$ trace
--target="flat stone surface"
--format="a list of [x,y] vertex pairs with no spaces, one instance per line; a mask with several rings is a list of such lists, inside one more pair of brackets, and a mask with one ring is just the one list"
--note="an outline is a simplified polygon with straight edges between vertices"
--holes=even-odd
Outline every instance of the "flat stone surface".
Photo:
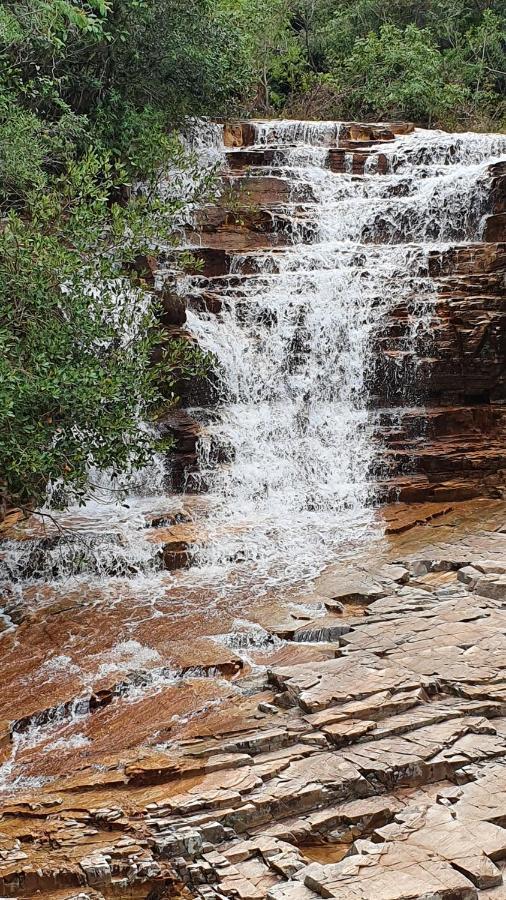
[[[182,896],[304,900],[320,897],[402,900],[418,898],[501,898],[506,850],[506,633],[505,604],[497,587],[504,579],[505,503],[490,500],[464,503],[389,536],[330,568],[326,584],[368,582],[380,585],[382,595],[361,609],[328,611],[321,586],[245,604],[240,619],[237,604],[216,606],[211,615],[201,616],[202,594],[192,595],[169,579],[149,607],[129,593],[128,583],[115,586],[122,599],[79,591],[28,598],[24,622],[3,635],[3,776],[6,787],[0,809],[0,889],[6,895],[67,900],[82,893],[89,900],[118,896],[133,879],[139,899],[164,882]],[[80,712],[74,703],[87,689],[88,704]],[[244,638],[230,641],[241,620]],[[482,593],[483,585],[493,585],[493,597]],[[306,629],[306,644],[295,638]]]

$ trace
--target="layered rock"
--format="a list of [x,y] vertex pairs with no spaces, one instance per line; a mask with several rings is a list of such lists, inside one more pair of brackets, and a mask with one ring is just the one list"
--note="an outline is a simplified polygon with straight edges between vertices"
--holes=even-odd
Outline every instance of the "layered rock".
[[[11,772],[27,779],[5,793],[1,805],[0,890],[5,897],[95,900],[117,897],[186,897],[268,900],[328,897],[397,900],[444,897],[448,900],[500,900],[504,891],[506,766],[505,616],[506,588],[505,503],[491,500],[445,507],[392,508],[388,514],[393,534],[387,541],[330,567],[304,595],[305,624],[293,621],[293,604],[279,597],[268,603],[231,597],[216,616],[202,618],[201,633],[222,654],[222,682],[189,673],[178,685],[167,682],[149,690],[147,678],[157,650],[166,662],[169,632],[195,634],[195,619],[183,590],[181,594],[183,617],[175,615],[176,592],[166,597],[173,616],[153,618],[145,604],[111,606],[111,597],[72,604],[52,601],[3,642],[4,675],[3,716],[24,715],[4,729],[3,751]],[[121,621],[132,638],[150,646],[152,655],[144,661],[144,682],[129,669],[127,652],[117,660],[116,683],[136,685],[137,696],[122,695],[109,676],[96,677],[96,654],[117,638]],[[223,635],[243,608],[243,649],[268,669],[234,678]],[[42,716],[50,698],[70,710],[72,696],[80,696],[78,668],[88,669],[96,700],[74,715]],[[43,664],[67,653],[67,676],[62,680],[56,667]],[[270,629],[272,643],[255,644],[253,627]],[[204,646],[188,644],[196,663],[205,660]],[[402,522],[418,519],[427,523],[404,532]],[[291,638],[279,641],[280,627]]]
[[475,245],[448,252],[432,261],[438,290],[431,324],[429,354],[418,358],[414,367],[411,352],[396,348],[403,342],[403,323],[406,319],[406,309],[396,309],[381,338],[378,363],[378,377],[386,388],[386,403],[393,404],[402,400],[403,384],[412,380],[415,400],[421,398],[426,406],[405,412],[387,437],[389,447],[388,462],[392,470],[404,474],[412,472],[418,475],[417,481],[403,480],[399,495],[401,499],[463,499],[474,496],[503,496],[506,479],[506,426],[505,397],[506,311],[504,286],[506,258],[506,244]]
[[[506,307],[505,302],[506,248],[504,241],[505,163],[490,165],[486,189],[488,193],[482,241],[430,251],[427,265],[433,281],[432,293],[424,297],[418,325],[416,308],[421,298],[407,295],[401,304],[389,310],[376,339],[374,370],[371,379],[371,406],[385,408],[376,432],[386,447],[375,468],[382,498],[416,501],[503,496],[506,473],[504,404],[506,397]],[[290,182],[285,169],[293,149],[284,134],[307,139],[313,123],[294,123],[290,131],[268,123],[263,126],[234,122],[225,126],[226,163],[232,174],[224,176],[225,187],[220,206],[203,210],[199,234],[189,236],[199,247],[197,254],[203,262],[203,284],[187,302],[202,305],[212,314],[220,312],[224,289],[240,303],[249,278],[257,271],[257,254],[269,250],[274,273],[276,258],[291,241],[311,243],[314,225],[311,208],[315,201],[305,180]],[[338,148],[332,130],[318,132],[329,169],[358,176],[366,172],[383,177],[390,163],[381,148],[413,130],[409,124],[364,126],[349,124],[341,126]],[[370,241],[401,239],[387,222],[384,239],[377,223],[369,236]],[[416,346],[411,336],[418,331]]]

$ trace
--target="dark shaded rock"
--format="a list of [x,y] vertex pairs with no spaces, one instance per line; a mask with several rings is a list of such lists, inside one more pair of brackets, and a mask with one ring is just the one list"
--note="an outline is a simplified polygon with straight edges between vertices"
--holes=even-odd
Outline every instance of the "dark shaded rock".
[[163,326],[181,326],[185,324],[186,320],[186,305],[184,299],[172,291],[168,287],[162,291],[161,297],[162,311],[160,321]]

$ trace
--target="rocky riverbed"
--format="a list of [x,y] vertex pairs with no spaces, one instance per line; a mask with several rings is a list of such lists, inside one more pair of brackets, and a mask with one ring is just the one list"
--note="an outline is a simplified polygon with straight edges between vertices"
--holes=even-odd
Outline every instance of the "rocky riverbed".
[[220,603],[206,616],[201,593],[199,617],[186,591],[169,587],[153,606],[119,591],[120,596],[55,590],[32,600],[16,628],[2,635],[3,685],[2,702],[5,793],[2,798],[0,888],[3,896],[63,898],[164,897],[317,898],[501,898],[504,894],[506,767],[506,502],[484,500],[442,505],[396,506],[384,510],[388,534],[345,561],[334,563],[302,594]]

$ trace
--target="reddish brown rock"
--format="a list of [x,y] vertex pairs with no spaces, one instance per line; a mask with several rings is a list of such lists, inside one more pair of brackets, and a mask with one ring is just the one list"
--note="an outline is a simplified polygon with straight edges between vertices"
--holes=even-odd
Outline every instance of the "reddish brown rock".
[[504,241],[506,234],[506,212],[500,212],[496,214],[488,216],[486,223],[484,234],[485,240],[491,242]]
[[[3,687],[0,714],[6,721],[2,751],[13,772],[36,780],[4,793],[1,805],[0,888],[5,896],[71,898],[207,896],[209,888],[224,897],[309,899],[328,893],[346,900],[359,890],[368,899],[413,900],[422,890],[444,896],[487,900],[503,887],[506,720],[506,695],[501,675],[504,659],[504,558],[506,543],[504,502],[491,500],[464,504],[399,507],[384,512],[397,533],[328,569],[311,594],[253,602],[250,595],[219,600],[203,588],[197,596],[167,580],[165,596],[159,584],[154,607],[124,582],[100,595],[88,591],[32,592],[33,609],[16,631],[2,635]],[[324,590],[333,594],[339,580],[353,587],[359,577],[381,586],[368,595],[367,616],[335,615],[341,626],[323,654],[316,644],[266,652],[270,686],[265,678],[240,680],[241,655],[217,639],[242,621],[282,624],[298,599],[311,627],[310,600],[316,612]],[[72,706],[92,688],[88,709]],[[97,658],[104,663],[97,678]]]
[[366,163],[370,162],[371,166],[374,166],[373,171],[380,174],[384,174],[387,170],[387,160],[385,155],[376,151],[368,152],[361,150],[351,150],[343,148],[329,150],[328,157],[328,166],[334,173],[346,173],[356,175],[363,175],[365,169]]
[[160,321],[163,326],[167,327],[184,325],[186,321],[186,305],[183,298],[168,289],[163,289],[161,296],[162,314],[161,312]]
[[140,254],[135,259],[131,265],[130,268],[137,273],[142,280],[149,284],[154,284],[155,274],[159,266],[158,261],[154,256],[147,254]]

